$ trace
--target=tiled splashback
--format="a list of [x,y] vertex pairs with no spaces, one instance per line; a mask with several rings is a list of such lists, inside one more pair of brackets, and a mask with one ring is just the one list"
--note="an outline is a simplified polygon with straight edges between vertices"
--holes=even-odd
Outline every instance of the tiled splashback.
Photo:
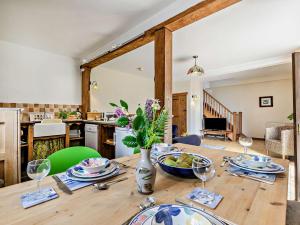
[[54,112],[56,117],[58,117],[59,112],[62,111],[77,111],[78,107],[80,112],[81,110],[81,105],[76,105],[56,104],[41,104],[21,103],[0,103],[0,108],[22,108],[25,110],[22,112],[22,116],[21,120],[24,121],[29,121],[29,112]]

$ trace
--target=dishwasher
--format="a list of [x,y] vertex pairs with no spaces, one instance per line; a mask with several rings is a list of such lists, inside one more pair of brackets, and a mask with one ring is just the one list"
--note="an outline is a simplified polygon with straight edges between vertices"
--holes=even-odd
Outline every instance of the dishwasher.
[[85,146],[92,148],[98,151],[99,149],[99,136],[98,125],[90,124],[86,124],[85,127]]

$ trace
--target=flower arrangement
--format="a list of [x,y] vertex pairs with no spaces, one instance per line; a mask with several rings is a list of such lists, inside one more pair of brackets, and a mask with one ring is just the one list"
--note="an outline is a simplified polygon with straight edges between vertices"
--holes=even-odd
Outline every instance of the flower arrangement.
[[158,100],[154,99],[148,99],[143,110],[140,105],[136,111],[136,115],[132,121],[131,125],[133,133],[133,135],[126,136],[122,141],[124,145],[131,148],[142,149],[140,148],[147,149],[151,149],[153,144],[157,143],[161,143],[164,136],[167,123],[169,115],[167,110],[163,109],[159,112],[161,108]]
[[117,117],[116,124],[118,127],[130,127],[131,119],[130,115],[128,111],[128,104],[124,100],[120,100],[120,106],[114,103],[110,103],[111,106],[114,107],[115,107],[115,109],[114,113],[116,116]]

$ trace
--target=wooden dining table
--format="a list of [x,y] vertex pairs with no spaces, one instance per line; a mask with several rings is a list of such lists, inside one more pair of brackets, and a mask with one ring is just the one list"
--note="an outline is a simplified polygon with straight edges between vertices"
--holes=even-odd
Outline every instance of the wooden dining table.
[[[61,191],[51,176],[46,177],[41,184],[43,186],[51,186],[60,194],[58,198],[27,209],[22,208],[20,201],[20,196],[25,193],[36,190],[36,181],[30,181],[6,187],[0,189],[0,225],[7,225],[15,224],[24,225],[62,225],[66,224],[75,225],[120,225],[133,215],[139,211],[138,205],[148,196],[140,194],[137,190],[135,180],[135,166],[140,157],[138,153],[137,155],[116,159],[120,162],[129,166],[126,173],[118,177],[128,177],[129,179],[112,185],[109,189],[100,191],[91,186],[86,187],[75,191],[70,195]],[[197,146],[193,146],[181,144],[177,144],[178,148],[186,152],[198,153],[213,160],[216,171],[215,177],[206,183],[206,189],[220,194],[224,197],[215,210],[207,209],[215,214],[240,225],[284,225],[286,217],[288,182],[288,160],[276,159],[272,159],[276,162],[279,163],[285,167],[286,172],[277,176],[275,183],[271,185],[241,177],[232,176],[225,171],[225,167],[221,167],[223,156],[233,156],[239,153],[222,150],[207,149]],[[197,187],[201,187],[200,180],[194,179],[186,179],[175,177],[166,173],[157,165],[157,173],[153,195],[158,204],[171,203],[175,203],[175,198],[179,198],[187,200],[186,195]],[[203,208],[206,207],[198,205]]]

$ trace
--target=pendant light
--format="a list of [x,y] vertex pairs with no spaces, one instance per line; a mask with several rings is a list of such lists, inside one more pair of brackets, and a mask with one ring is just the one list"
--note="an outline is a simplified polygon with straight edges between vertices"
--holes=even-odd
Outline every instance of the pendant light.
[[193,65],[189,70],[188,69],[187,75],[193,76],[196,75],[200,76],[204,74],[204,69],[201,67],[197,65],[197,60],[198,56],[196,55],[194,56],[193,57],[195,61],[194,67]]

